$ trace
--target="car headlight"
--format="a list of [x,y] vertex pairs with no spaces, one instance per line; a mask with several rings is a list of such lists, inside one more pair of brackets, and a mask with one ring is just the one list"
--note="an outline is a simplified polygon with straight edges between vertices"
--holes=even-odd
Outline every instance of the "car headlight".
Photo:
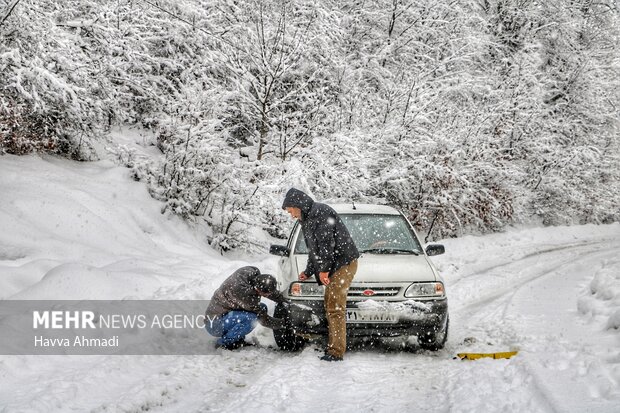
[[408,298],[413,297],[445,296],[445,291],[443,283],[439,282],[431,282],[429,283],[415,283],[409,286],[405,291],[404,296]]
[[313,283],[309,283],[295,282],[290,285],[289,294],[292,296],[324,296],[324,286]]

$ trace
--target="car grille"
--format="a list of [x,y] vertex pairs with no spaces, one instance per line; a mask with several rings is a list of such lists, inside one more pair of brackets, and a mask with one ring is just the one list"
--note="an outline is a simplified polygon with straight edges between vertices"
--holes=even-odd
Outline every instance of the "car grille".
[[401,286],[357,286],[353,285],[349,288],[348,297],[389,297],[396,296],[400,292]]

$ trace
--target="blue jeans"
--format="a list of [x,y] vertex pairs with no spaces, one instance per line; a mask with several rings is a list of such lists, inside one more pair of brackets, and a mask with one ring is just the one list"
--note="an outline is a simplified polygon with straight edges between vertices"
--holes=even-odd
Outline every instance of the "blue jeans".
[[[213,336],[218,337],[217,344],[222,345],[228,345],[244,339],[246,335],[250,333],[256,326],[258,316],[256,313],[240,310],[234,310],[212,320],[206,320],[205,327],[207,332]],[[266,310],[267,308],[265,304],[261,303],[261,306]]]

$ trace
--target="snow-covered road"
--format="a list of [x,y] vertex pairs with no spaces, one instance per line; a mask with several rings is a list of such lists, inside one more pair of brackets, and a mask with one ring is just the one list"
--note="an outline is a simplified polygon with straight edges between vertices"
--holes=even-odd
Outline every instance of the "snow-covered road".
[[[0,356],[0,412],[92,411],[97,412],[241,412],[319,411],[342,412],[374,411],[475,412],[620,412],[620,225],[514,229],[502,234],[445,240],[447,254],[434,259],[446,282],[450,303],[451,329],[446,349],[435,353],[423,351],[401,352],[387,346],[351,349],[342,363],[320,362],[316,346],[309,346],[299,353],[284,353],[273,349],[270,331],[259,327],[252,335],[262,346],[212,356]],[[149,198],[141,184],[130,181],[126,172],[107,163],[73,166],[65,161],[7,157],[0,161],[0,192],[12,194],[0,202],[0,283],[2,298],[141,298],[208,299],[215,288],[234,268],[251,263],[266,271],[275,271],[276,259],[267,256],[238,260],[224,259],[206,248],[199,238],[175,220],[160,216],[158,204]],[[520,350],[513,359],[465,361],[454,359],[457,352],[484,352]],[[83,267],[92,269],[85,278]]]
[[[452,289],[453,294],[461,288],[479,290],[478,285],[483,284],[482,294],[468,299],[452,310],[455,319],[460,319],[452,335],[451,345],[458,347],[462,337],[471,336],[476,344],[468,346],[493,351],[500,349],[517,349],[521,352],[503,368],[490,370],[488,376],[478,368],[478,362],[463,367],[471,376],[461,370],[449,393],[455,394],[450,404],[452,411],[471,411],[494,410],[491,406],[504,407],[509,411],[560,411],[564,412],[587,411],[616,411],[619,405],[618,331],[601,331],[604,327],[578,311],[578,304],[594,275],[605,269],[614,268],[617,274],[620,269],[619,245],[617,240],[592,241],[558,247],[544,247],[539,251],[527,254],[522,258],[467,277],[468,288],[458,282]],[[487,410],[477,406],[485,397],[468,402],[472,394],[484,395],[489,393]],[[487,361],[492,365],[498,361]]]

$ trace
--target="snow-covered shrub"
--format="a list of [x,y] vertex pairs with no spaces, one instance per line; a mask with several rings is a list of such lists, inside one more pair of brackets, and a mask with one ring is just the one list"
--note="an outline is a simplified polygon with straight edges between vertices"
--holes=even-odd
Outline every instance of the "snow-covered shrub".
[[413,224],[425,231],[430,231],[434,239],[450,236],[458,236],[471,231],[480,232],[499,230],[512,221],[513,209],[513,201],[510,189],[497,173],[485,163],[468,163],[451,154],[433,155],[415,154],[407,164],[384,171],[385,185],[378,189],[387,199],[389,203],[398,206],[411,220]]
[[203,124],[196,126],[163,124],[158,140],[160,148],[164,151],[164,160],[159,164],[149,166],[147,178],[151,192],[155,198],[165,201],[163,212],[170,211],[192,221],[206,222],[211,228],[213,235],[209,241],[216,249],[227,250],[240,247],[254,250],[257,243],[253,238],[249,228],[259,225],[262,213],[260,196],[264,196],[259,189],[259,183],[268,178],[268,172],[261,170],[260,165],[241,156],[238,149],[228,144],[211,125]]
[[[208,42],[185,24],[181,25],[163,7],[172,8],[173,2],[162,2],[149,7],[133,2],[70,0],[61,4],[54,2],[20,1],[0,27],[0,92],[1,146],[8,152],[23,153],[33,150],[46,150],[79,159],[93,158],[88,143],[116,124],[135,123],[155,128],[166,109],[172,110],[184,82],[190,82],[202,77],[194,70],[204,55],[210,53]],[[4,17],[4,5],[0,2],[0,16]]]
[[43,150],[66,155],[78,159],[87,159],[91,157],[89,141],[97,132],[103,117],[103,108],[90,98],[93,88],[89,79],[92,74],[83,62],[89,60],[77,40],[65,34],[53,21],[32,19],[28,14],[48,12],[47,7],[36,4],[24,4],[25,11],[11,16],[13,24],[0,26],[0,123],[0,144],[4,150],[10,153],[22,154],[35,150]]
[[[165,202],[164,211],[171,211],[188,219],[206,222],[214,232],[210,243],[215,247],[222,250],[241,248],[256,252],[264,248],[262,237],[255,229],[261,229],[274,236],[281,238],[286,236],[291,223],[281,209],[285,191],[294,186],[305,189],[319,200],[330,199],[341,201],[362,200],[365,190],[362,169],[351,142],[342,137],[334,142],[315,141],[315,145],[302,150],[299,156],[287,161],[274,156],[266,157],[261,160],[250,158],[225,139],[219,136],[217,130],[193,131],[187,128],[172,128],[165,131],[160,139],[165,157],[161,165],[151,168],[149,179],[152,194]],[[345,147],[350,156],[329,156],[332,145]]]

